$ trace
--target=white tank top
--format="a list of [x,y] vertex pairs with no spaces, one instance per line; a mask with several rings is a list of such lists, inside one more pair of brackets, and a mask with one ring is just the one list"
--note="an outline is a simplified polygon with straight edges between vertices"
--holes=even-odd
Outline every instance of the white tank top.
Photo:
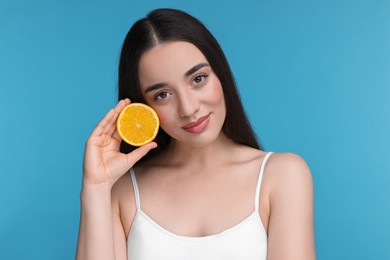
[[130,170],[136,202],[137,211],[129,233],[127,242],[128,260],[224,260],[266,260],[267,256],[267,235],[259,214],[259,198],[263,173],[267,161],[271,153],[267,153],[263,160],[260,170],[257,183],[255,195],[255,210],[247,217],[239,223],[219,233],[213,235],[201,237],[192,237],[177,235],[167,230],[154,221],[154,220],[141,210],[139,193],[135,176],[133,169]]

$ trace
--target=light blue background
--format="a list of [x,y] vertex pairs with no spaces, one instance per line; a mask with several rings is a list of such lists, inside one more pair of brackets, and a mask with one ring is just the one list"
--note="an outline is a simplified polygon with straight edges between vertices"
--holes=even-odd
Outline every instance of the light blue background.
[[245,107],[256,130],[267,150],[295,152],[304,157],[312,170],[315,188],[315,227],[318,259],[390,259],[389,147],[390,143],[390,0],[271,1],[143,1],[45,1],[0,0],[0,7],[0,203],[0,259],[73,259],[76,247],[79,216],[79,195],[84,144],[90,132],[107,110],[116,103],[116,70],[121,44],[131,24],[155,7],[170,7],[182,9],[202,20],[220,42],[228,57],[237,80]]

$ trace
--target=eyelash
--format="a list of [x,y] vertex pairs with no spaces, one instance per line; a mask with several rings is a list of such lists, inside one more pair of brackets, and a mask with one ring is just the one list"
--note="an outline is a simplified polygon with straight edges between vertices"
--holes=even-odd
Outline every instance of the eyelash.
[[[204,83],[204,82],[208,77],[208,75],[206,74],[200,74],[196,75],[193,79],[193,82],[197,85]],[[198,78],[202,78],[202,81],[200,82],[195,82],[196,78],[197,80]]]
[[[206,74],[199,74],[195,76],[192,81],[193,81],[195,85],[203,85],[204,81],[208,78],[208,75]],[[166,94],[170,95],[171,94],[167,91],[164,91],[164,90],[157,93],[153,96],[153,100],[157,101],[161,101],[167,97],[161,97],[162,94]],[[199,82],[195,82],[196,79],[198,79],[201,78],[203,79]]]
[[161,91],[157,93],[153,96],[153,100],[161,101],[162,100],[166,98],[167,97],[163,98],[160,96],[163,94],[169,94],[167,95],[171,94],[167,91]]

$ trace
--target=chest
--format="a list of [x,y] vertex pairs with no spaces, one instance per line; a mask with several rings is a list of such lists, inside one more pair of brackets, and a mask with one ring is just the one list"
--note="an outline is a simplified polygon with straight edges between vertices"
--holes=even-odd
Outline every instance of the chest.
[[208,259],[225,259],[223,260],[244,259],[252,260],[266,259],[267,251],[267,236],[260,223],[258,215],[253,214],[237,225],[224,231],[214,235],[199,237],[191,237],[178,235],[162,228],[142,213],[137,213],[135,220],[127,241],[127,248],[129,259],[167,259],[172,260],[181,259],[195,259],[199,260]]
[[162,178],[158,181],[150,181],[158,178],[143,179],[142,177],[137,179],[139,194],[140,207],[143,213],[163,228],[175,234],[194,237],[201,237],[219,233],[232,227],[239,224],[255,211],[255,196],[256,186],[258,179],[258,174],[254,173],[243,174],[238,171],[233,171],[211,177],[201,175],[191,178],[181,174],[182,178]]

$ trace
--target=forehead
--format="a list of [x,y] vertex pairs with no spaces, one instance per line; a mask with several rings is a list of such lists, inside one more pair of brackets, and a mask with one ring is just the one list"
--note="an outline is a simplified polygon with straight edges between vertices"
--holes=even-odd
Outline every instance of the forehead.
[[147,84],[155,83],[158,81],[168,81],[180,77],[182,78],[185,72],[193,66],[202,62],[207,62],[206,58],[200,50],[194,45],[190,43],[182,41],[176,41],[157,45],[142,55],[139,64],[139,75],[141,86],[145,86]]

